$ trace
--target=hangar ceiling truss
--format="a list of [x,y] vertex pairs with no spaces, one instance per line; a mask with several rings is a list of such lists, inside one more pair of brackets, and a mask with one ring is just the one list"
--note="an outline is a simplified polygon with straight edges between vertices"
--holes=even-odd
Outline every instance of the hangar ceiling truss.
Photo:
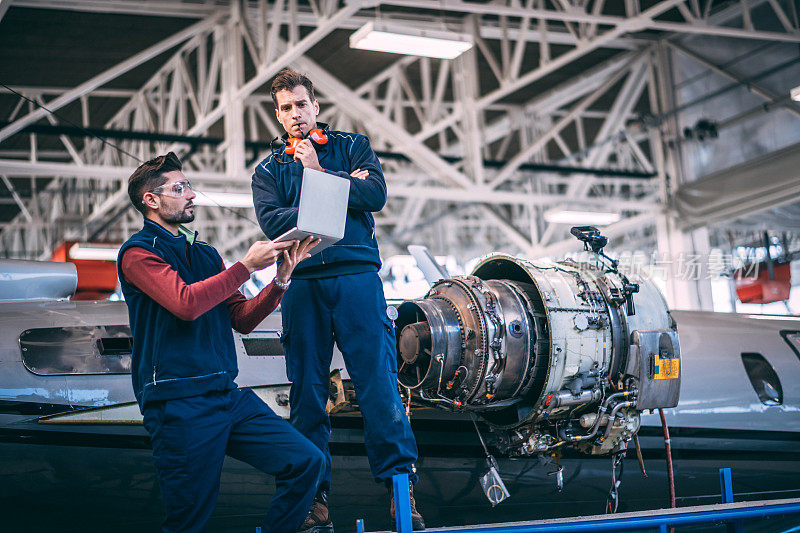
[[[462,0],[376,0],[172,1],[14,0],[12,6],[137,15],[146,14],[191,19],[186,27],[74,87],[10,85],[1,96],[15,105],[0,107],[0,175],[6,206],[16,214],[0,224],[0,249],[6,257],[47,258],[56,244],[63,239],[122,241],[139,226],[139,214],[128,208],[126,179],[138,162],[173,149],[183,158],[187,174],[202,192],[248,192],[252,167],[267,154],[269,140],[281,133],[265,85],[284,66],[294,66],[314,79],[322,109],[321,119],[339,129],[365,132],[381,156],[391,198],[375,222],[385,254],[401,253],[409,243],[424,243],[438,253],[452,253],[464,259],[496,249],[533,256],[562,254],[575,246],[566,237],[568,225],[547,222],[546,213],[563,208],[619,212],[624,217],[604,231],[629,247],[651,242],[655,218],[668,211],[673,190],[681,181],[680,155],[674,147],[678,129],[670,86],[671,53],[692,57],[716,74],[746,85],[764,100],[778,102],[773,110],[800,116],[796,105],[694,52],[685,41],[696,36],[753,42],[800,43],[794,4],[777,0],[720,1],[704,0],[503,0],[478,2]],[[448,29],[471,34],[476,46],[452,61],[402,55],[354,68],[370,56],[341,47],[342,36],[377,18],[433,29]],[[199,208],[194,226],[228,258],[237,258],[260,233],[252,208]],[[141,87],[108,88],[109,82],[124,80],[127,73],[158,60],[160,64]],[[94,103],[101,100],[118,108],[111,118],[98,122],[93,115]],[[76,120],[82,128],[96,128],[101,139],[74,130]],[[318,50],[335,44],[336,54],[326,55]]]

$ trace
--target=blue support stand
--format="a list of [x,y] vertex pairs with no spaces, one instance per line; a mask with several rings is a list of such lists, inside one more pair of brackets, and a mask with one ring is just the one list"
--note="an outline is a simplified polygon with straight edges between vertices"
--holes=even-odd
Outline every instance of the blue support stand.
[[356,522],[356,533],[364,533],[365,529],[364,520],[359,518]]
[[[719,470],[720,476],[722,503],[733,503],[732,473],[730,468],[723,468]],[[728,525],[728,533],[743,533],[743,527],[742,522],[735,522]]]
[[396,527],[397,533],[412,533],[412,526],[410,502],[409,481],[408,473],[394,475],[392,480],[393,486],[393,491],[395,507]]
[[722,503],[733,503],[732,475],[730,468],[722,468],[719,470],[720,476],[721,493],[722,499]]

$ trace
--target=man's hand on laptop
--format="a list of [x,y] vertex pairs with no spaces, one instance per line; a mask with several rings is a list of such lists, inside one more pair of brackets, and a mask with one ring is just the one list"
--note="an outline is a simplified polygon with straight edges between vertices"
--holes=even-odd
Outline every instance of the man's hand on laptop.
[[353,177],[363,180],[365,180],[369,175],[369,171],[367,170],[356,169],[350,173],[350,176]]
[[251,273],[257,270],[260,270],[275,263],[280,255],[286,250],[291,248],[294,243],[298,243],[298,241],[275,242],[276,241],[256,241],[250,248],[241,262]]
[[288,282],[294,269],[299,262],[310,257],[309,250],[321,242],[321,239],[315,238],[308,236],[302,242],[295,240],[289,242],[293,245],[288,249],[282,250],[283,260],[276,274],[276,279],[284,284]]
[[312,143],[309,139],[303,139],[296,146],[293,160],[301,162],[304,168],[309,168],[314,170],[323,171],[323,169],[319,163],[317,152]]

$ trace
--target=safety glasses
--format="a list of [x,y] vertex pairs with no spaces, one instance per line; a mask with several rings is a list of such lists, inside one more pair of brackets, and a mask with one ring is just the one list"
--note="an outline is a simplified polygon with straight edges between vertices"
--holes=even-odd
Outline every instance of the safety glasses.
[[189,194],[190,191],[195,191],[188,180],[182,181],[176,182],[170,185],[164,185],[151,189],[149,192],[156,194],[160,194],[176,198],[183,197]]

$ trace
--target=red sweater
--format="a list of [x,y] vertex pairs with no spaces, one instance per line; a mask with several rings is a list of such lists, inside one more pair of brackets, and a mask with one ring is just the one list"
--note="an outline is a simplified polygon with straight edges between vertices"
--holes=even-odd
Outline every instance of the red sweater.
[[251,277],[248,269],[239,261],[227,269],[222,264],[220,273],[205,280],[187,285],[180,277],[175,269],[157,255],[142,248],[134,247],[126,251],[122,260],[121,269],[125,279],[141,290],[160,305],[182,320],[194,320],[223,301],[227,303],[233,329],[244,334],[249,333],[278,306],[284,291],[272,283],[266,287],[255,297],[249,300],[237,289]]

